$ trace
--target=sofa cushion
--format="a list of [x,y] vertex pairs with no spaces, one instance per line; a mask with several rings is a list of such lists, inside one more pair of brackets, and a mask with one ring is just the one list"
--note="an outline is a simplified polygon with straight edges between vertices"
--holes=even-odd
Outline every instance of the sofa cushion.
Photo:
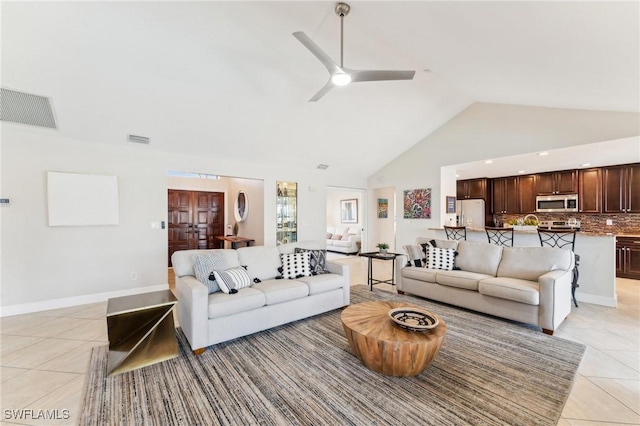
[[473,272],[493,276],[495,277],[501,261],[503,249],[502,247],[487,243],[466,241],[459,241],[457,247],[458,256],[456,257],[455,266],[460,268],[463,271]]
[[300,253],[280,254],[282,265],[282,276],[286,279],[292,279],[304,276],[311,276],[310,261],[310,252],[298,252]]
[[490,278],[480,281],[478,289],[481,294],[528,304],[531,305],[539,305],[539,287],[537,281],[532,281],[513,278],[501,277],[503,278]]
[[426,248],[426,252],[425,267],[431,269],[452,270],[454,265],[455,253],[455,249],[444,249],[430,246]]
[[433,246],[432,242],[435,242],[435,247],[442,248],[450,248],[457,249],[458,241],[456,240],[442,240],[424,237],[417,237],[415,243],[416,244],[422,246],[426,244]]
[[323,249],[321,250],[313,250],[297,247],[296,246],[295,253],[306,252],[310,252],[310,260],[309,264],[312,274],[324,274],[326,271],[326,263],[327,251]]
[[505,247],[503,253],[501,262],[497,272],[497,277],[506,277],[515,278],[532,281],[537,281],[540,276],[550,271],[560,269],[569,270],[573,264],[573,252],[564,249],[544,247]]
[[419,267],[406,267],[401,270],[402,276],[408,278],[432,283],[436,284],[436,274],[440,271],[438,270]]
[[342,287],[344,282],[343,276],[341,275],[329,273],[324,273],[326,274],[298,278],[296,281],[304,282],[308,286],[309,290],[309,295],[312,295],[329,291]]
[[309,289],[306,283],[296,280],[268,280],[255,284],[252,288],[256,289],[264,293],[266,301],[266,305],[271,305],[305,297],[309,295]]
[[332,245],[338,247],[350,247],[352,244],[353,243],[349,240],[341,240],[335,241],[336,240],[332,241]]
[[469,290],[477,291],[479,281],[491,277],[490,275],[466,271],[448,271],[438,270],[436,276],[436,282],[441,285]]
[[246,266],[250,276],[261,280],[272,279],[280,275],[279,269],[281,266],[280,253],[277,247],[267,246],[251,246],[237,249],[239,261],[241,265]]
[[210,294],[208,298],[208,318],[217,318],[259,308],[266,304],[266,297],[264,292],[249,287],[240,289],[238,293],[234,294],[229,294],[221,292]]
[[214,270],[224,270],[240,266],[237,254],[235,250],[228,250],[223,249],[219,250],[213,250],[201,251],[192,255],[193,268],[196,278],[208,287],[208,292],[212,293],[220,290],[219,285],[215,279],[211,280],[209,278]]
[[214,270],[213,272],[215,279],[221,290],[225,293],[231,293],[231,290],[238,290],[242,288],[249,287],[252,285],[252,280],[245,268],[241,267],[237,267],[225,270]]

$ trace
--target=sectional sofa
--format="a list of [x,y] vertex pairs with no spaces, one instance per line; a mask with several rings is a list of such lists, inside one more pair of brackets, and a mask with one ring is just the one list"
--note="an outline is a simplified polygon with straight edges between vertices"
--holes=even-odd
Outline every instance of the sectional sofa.
[[488,314],[541,327],[545,333],[552,334],[571,311],[571,286],[574,264],[573,252],[563,249],[540,247],[503,247],[481,242],[438,240],[418,238],[413,246],[405,246],[408,252],[434,241],[437,247],[432,255],[441,257],[453,252],[455,269],[449,270],[450,265],[435,265],[444,269],[416,267],[416,255],[410,255],[410,266],[401,267],[397,279],[397,289],[399,293],[407,293]]
[[[257,246],[245,247],[234,250],[227,249],[211,250],[188,250],[173,252],[172,259],[178,303],[179,323],[195,354],[204,353],[205,347],[349,305],[350,301],[350,286],[349,266],[324,260],[325,273],[288,279],[275,279],[287,273],[283,268],[283,255],[293,254],[297,249],[310,250],[321,255],[323,251],[319,243],[313,241],[292,243],[277,246]],[[251,285],[240,288],[234,293],[227,293],[211,288],[211,282],[206,283],[208,272],[198,281],[197,271],[201,269],[201,258],[215,258],[214,266],[203,270],[216,269],[216,263],[221,270],[247,275],[252,279]],[[219,276],[218,280],[226,280],[226,273]],[[320,265],[314,264],[310,266],[318,271]]]

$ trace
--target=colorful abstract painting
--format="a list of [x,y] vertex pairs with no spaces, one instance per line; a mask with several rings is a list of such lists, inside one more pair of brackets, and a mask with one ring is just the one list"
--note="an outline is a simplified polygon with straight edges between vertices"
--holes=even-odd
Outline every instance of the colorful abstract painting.
[[388,218],[388,199],[380,198],[378,200],[378,218]]
[[431,188],[424,189],[406,190],[404,192],[404,219],[431,219]]

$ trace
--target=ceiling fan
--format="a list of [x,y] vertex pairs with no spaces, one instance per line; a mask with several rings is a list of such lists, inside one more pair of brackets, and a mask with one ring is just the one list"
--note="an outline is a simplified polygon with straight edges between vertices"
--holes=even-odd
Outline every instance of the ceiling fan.
[[340,65],[338,65],[316,44],[305,34],[300,31],[293,33],[293,36],[301,42],[328,70],[330,74],[330,78],[326,85],[319,90],[308,102],[316,102],[331,90],[334,86],[343,86],[353,82],[379,81],[388,80],[412,80],[416,71],[367,70],[356,70],[347,68],[343,66],[343,20],[350,10],[350,6],[345,3],[337,3],[335,7],[335,13],[340,19]]

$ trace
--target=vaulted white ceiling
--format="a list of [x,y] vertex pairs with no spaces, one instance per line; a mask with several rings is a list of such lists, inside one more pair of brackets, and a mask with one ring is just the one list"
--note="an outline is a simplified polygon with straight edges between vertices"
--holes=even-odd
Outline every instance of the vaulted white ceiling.
[[328,71],[290,33],[302,30],[334,59],[339,61],[339,20],[334,13],[335,2],[2,2],[2,87],[51,97],[62,136],[88,141],[125,145],[127,133],[151,137],[150,149],[210,156],[214,162],[229,158],[277,164],[295,162],[312,170],[321,162],[338,171],[350,170],[365,178],[476,101],[567,108],[619,111],[639,111],[640,37],[639,2],[351,2],[352,12],[345,19],[345,67],[364,69],[416,69],[415,80],[359,83],[332,91],[315,104],[306,101],[328,81]]

